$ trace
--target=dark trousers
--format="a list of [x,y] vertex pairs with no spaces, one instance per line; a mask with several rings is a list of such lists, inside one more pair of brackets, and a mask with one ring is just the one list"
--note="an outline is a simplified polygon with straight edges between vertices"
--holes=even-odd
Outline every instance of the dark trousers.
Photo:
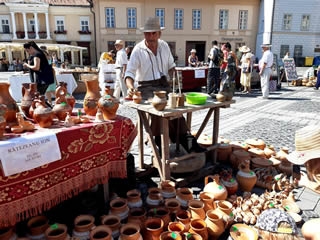
[[318,88],[320,87],[320,71],[318,71],[317,76],[317,81],[315,87]]
[[45,95],[46,91],[46,90],[50,84],[41,84],[37,83],[37,90],[40,94],[41,95]]
[[219,91],[220,85],[220,68],[210,68],[208,69],[207,84],[207,93],[210,94],[214,92],[215,93],[217,93]]

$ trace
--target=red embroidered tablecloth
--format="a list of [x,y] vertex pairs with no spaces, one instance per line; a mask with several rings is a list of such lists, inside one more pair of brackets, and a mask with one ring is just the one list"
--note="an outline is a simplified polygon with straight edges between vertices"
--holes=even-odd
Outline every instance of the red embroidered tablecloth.
[[73,196],[98,184],[103,184],[107,182],[110,177],[118,177],[122,178],[126,177],[126,161],[127,153],[136,135],[136,130],[134,125],[130,119],[118,115],[116,120],[99,123],[90,123],[74,126],[70,128],[64,128],[56,133],[59,144],[62,157],[61,160],[56,161],[31,170],[7,177],[0,173],[0,227],[9,225],[13,225],[17,222],[39,214],[44,211],[48,210],[52,207]]

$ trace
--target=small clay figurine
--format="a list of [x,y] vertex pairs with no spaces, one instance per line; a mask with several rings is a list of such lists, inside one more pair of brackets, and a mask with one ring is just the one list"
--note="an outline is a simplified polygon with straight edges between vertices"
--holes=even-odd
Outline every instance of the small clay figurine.
[[69,112],[68,111],[64,122],[64,126],[68,127],[73,126],[75,125],[74,121],[72,119],[72,117],[71,117]]
[[103,122],[104,120],[101,110],[98,108],[97,113],[96,113],[94,122]]

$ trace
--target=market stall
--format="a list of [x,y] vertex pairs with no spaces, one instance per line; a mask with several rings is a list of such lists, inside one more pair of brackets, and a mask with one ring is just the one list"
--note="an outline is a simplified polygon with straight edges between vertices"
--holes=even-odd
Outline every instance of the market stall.
[[181,81],[182,85],[182,89],[185,91],[195,89],[199,89],[202,87],[207,85],[207,81],[208,67],[199,67],[195,68],[189,67],[176,67],[175,69],[180,76]]

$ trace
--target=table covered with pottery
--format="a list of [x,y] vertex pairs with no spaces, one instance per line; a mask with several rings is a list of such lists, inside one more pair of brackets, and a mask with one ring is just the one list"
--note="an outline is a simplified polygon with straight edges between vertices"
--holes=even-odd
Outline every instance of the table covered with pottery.
[[[16,224],[15,223],[31,217],[38,215],[65,200],[72,197],[80,192],[93,187],[94,185],[107,183],[109,178],[113,177],[122,178],[126,177],[126,163],[127,153],[136,135],[135,127],[131,120],[125,117],[117,116],[115,120],[96,123],[86,123],[80,124],[70,127],[64,127],[62,123],[57,122],[49,128],[40,128],[36,126],[36,131],[22,134],[5,134],[0,143],[1,151],[7,150],[9,152],[13,153],[13,156],[23,155],[30,143],[23,145],[23,141],[28,138],[27,135],[39,135],[39,139],[45,134],[51,135],[50,138],[56,137],[58,144],[58,150],[62,158],[32,169],[20,172],[12,175],[6,176],[4,171],[0,171],[0,227]],[[54,149],[40,153],[49,156],[54,154],[57,149]],[[20,140],[20,145],[9,144],[15,140]],[[1,156],[2,163],[5,156]],[[29,164],[25,162],[19,166]],[[24,157],[26,161],[31,158]]]

